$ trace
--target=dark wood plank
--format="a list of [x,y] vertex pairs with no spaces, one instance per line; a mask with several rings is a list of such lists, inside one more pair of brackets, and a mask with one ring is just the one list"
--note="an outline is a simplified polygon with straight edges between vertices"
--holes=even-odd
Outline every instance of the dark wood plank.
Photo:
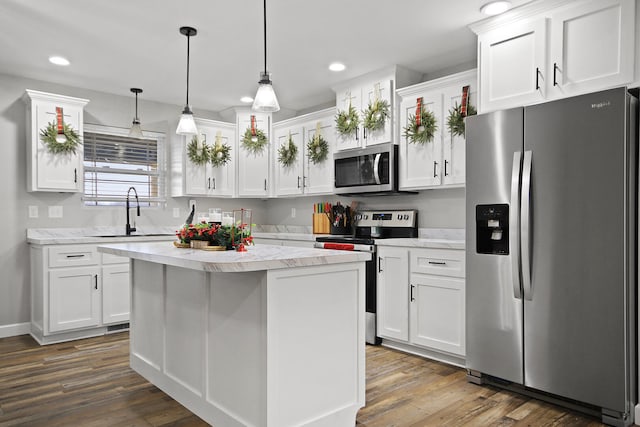
[[[129,368],[129,349],[128,332],[40,347],[29,335],[0,339],[0,426],[45,426],[49,427],[78,426],[101,427],[120,425],[145,427],[154,426],[207,426],[204,422]],[[367,373],[366,406],[358,412],[357,427],[483,426],[601,426],[598,420],[543,402],[490,386],[478,386],[467,382],[463,369],[378,346],[367,346]]]

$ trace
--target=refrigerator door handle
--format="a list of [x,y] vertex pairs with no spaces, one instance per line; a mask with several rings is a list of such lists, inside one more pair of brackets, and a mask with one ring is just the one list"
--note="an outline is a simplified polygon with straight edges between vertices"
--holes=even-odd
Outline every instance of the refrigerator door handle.
[[520,179],[521,157],[521,151],[514,152],[512,169],[510,215],[509,236],[509,242],[511,250],[512,274],[512,282],[514,298],[522,299],[522,291],[520,269],[520,255],[519,218],[520,202],[519,198],[520,190]]
[[523,283],[524,297],[527,300],[532,300],[531,267],[531,184],[532,162],[532,151],[525,151],[524,155],[522,179],[521,208],[520,236],[521,244],[520,250],[521,254],[522,282]]

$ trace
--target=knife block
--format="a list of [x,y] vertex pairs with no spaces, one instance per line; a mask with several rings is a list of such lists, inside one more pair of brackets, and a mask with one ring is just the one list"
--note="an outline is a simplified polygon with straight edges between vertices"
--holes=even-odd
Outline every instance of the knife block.
[[312,217],[312,226],[313,234],[330,234],[330,223],[327,214],[323,213],[314,213]]

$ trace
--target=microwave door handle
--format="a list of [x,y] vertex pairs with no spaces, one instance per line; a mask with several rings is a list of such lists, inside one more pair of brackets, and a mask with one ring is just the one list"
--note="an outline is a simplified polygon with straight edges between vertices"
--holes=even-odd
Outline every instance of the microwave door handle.
[[379,174],[380,160],[382,155],[383,154],[379,153],[375,155],[374,164],[374,176],[375,182],[378,186],[381,182]]

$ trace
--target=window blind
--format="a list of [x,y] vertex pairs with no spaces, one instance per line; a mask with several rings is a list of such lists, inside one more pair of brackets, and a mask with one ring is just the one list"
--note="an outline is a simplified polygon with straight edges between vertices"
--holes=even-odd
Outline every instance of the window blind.
[[84,131],[84,205],[121,205],[125,203],[129,187],[135,187],[141,206],[149,206],[164,202],[160,191],[162,178],[158,166],[158,139],[139,139],[121,135],[108,134]]

